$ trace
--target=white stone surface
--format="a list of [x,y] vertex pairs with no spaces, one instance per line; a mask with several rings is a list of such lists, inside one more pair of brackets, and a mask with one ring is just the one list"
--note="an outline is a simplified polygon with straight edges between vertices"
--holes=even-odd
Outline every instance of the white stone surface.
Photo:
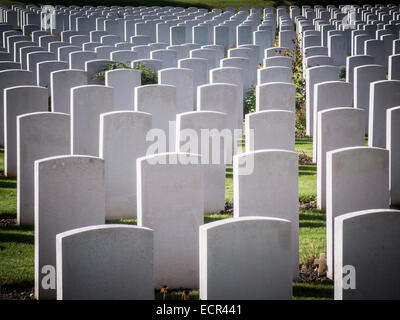
[[[246,114],[245,119],[245,144],[246,152],[250,152],[255,150],[268,149],[277,149],[294,151],[295,147],[295,113],[290,111],[276,110],[265,110]],[[250,135],[250,130],[254,131]]]
[[267,83],[268,84],[257,85],[256,90],[256,111],[273,110],[282,110],[294,112],[295,110],[295,94],[296,89],[295,85],[290,83],[277,82]]
[[203,206],[204,202],[203,193],[204,186],[203,181],[203,169],[200,163],[200,156],[181,153],[165,153],[156,155],[144,157],[137,160],[138,194],[138,226],[151,228],[154,232],[154,287],[159,288],[164,285],[173,288],[188,288],[197,289],[199,285],[199,228],[203,221]]
[[387,110],[387,128],[386,149],[390,150],[390,182],[391,204],[394,205],[400,205],[400,166],[398,165],[400,162],[400,107],[395,107]]
[[193,98],[193,77],[194,77],[192,69],[180,68],[169,68],[158,71],[158,83],[161,84],[171,85],[176,87],[177,103],[177,113],[188,112],[194,110],[194,106],[195,102]]
[[34,77],[32,72],[23,70],[5,70],[0,72],[0,145],[4,146],[4,89],[9,87],[27,85],[34,85],[35,81]]
[[69,69],[65,70],[55,71],[50,74],[51,92],[51,111],[65,113],[70,114],[70,103],[71,99],[70,94],[71,88],[84,85],[87,85],[88,78],[86,72],[81,70],[73,70]]
[[50,78],[51,72],[55,71],[68,69],[68,63],[61,61],[45,61],[37,64],[37,85],[40,86],[48,88],[48,92],[49,98],[51,95],[51,85]]
[[396,55],[393,55],[389,56],[388,77],[388,79],[391,80],[400,80],[400,54]]
[[119,225],[100,225],[75,229],[58,234],[56,238],[57,268],[57,300],[154,300],[153,275],[153,234],[152,230],[135,226]]
[[135,111],[140,111],[152,114],[152,128],[161,130],[165,135],[165,144],[161,143],[166,150],[156,150],[160,153],[175,150],[175,122],[177,111],[177,91],[175,86],[155,84],[156,85],[148,85],[140,86],[135,88]]
[[210,111],[197,111],[177,114],[176,120],[176,144],[178,152],[196,153],[201,155],[204,166],[204,214],[218,213],[224,210],[225,204],[225,150],[224,146],[228,143],[231,143],[231,137],[226,138],[223,130],[227,128],[227,117],[226,113]]
[[227,127],[233,132],[234,129],[243,130],[243,109],[241,101],[238,100],[238,91],[242,90],[236,85],[224,83],[214,83],[203,85],[198,87],[197,102],[197,110],[202,111],[206,110],[211,111],[222,112],[227,114]]
[[384,80],[382,81],[377,81],[370,84],[369,128],[368,133],[368,146],[375,147],[386,148],[386,110],[390,108],[400,106],[400,80]]
[[250,60],[246,58],[234,57],[232,58],[225,58],[220,61],[220,67],[223,68],[229,67],[232,68],[238,68],[242,70],[243,74],[243,81],[244,93],[248,93],[246,92],[252,87],[254,83],[251,81],[250,72]]
[[136,159],[145,155],[149,144],[146,140],[146,136],[148,132],[152,127],[152,118],[150,114],[141,112],[127,111],[119,111],[115,112],[104,113],[100,115],[100,132],[99,157],[105,160],[106,215],[106,220],[127,219],[131,219],[136,218],[137,207],[136,186]]
[[127,69],[116,69],[114,70],[110,70],[105,72],[105,85],[114,88],[114,98],[113,109],[114,111],[129,110],[134,111],[134,106],[135,88],[141,85],[141,71],[137,70]]
[[46,88],[34,86],[29,86],[19,86],[6,88],[3,92],[4,96],[4,176],[17,177],[17,116],[28,113],[44,111],[48,111],[48,97]]
[[360,147],[350,147],[335,150],[328,152],[326,156],[327,183],[326,187],[327,197],[326,224],[326,234],[328,277],[333,278],[334,258],[334,219],[342,214],[363,210],[381,208],[389,208],[390,199],[389,186],[389,151],[380,148]]
[[318,112],[318,126],[317,165],[317,206],[322,210],[326,210],[326,153],[333,150],[343,148],[349,147],[364,146],[365,142],[365,119],[364,110],[352,108],[334,108]]
[[233,164],[234,206],[234,217],[255,216],[272,217],[291,221],[292,235],[292,253],[291,268],[294,280],[298,277],[299,267],[299,216],[298,212],[299,206],[298,177],[298,154],[293,151],[271,149],[269,150],[259,150],[234,156]]
[[[62,232],[76,228],[105,224],[104,160],[98,158],[83,156],[58,156],[35,161],[35,261],[35,299],[56,299],[56,288],[48,287],[51,283],[56,281],[55,274],[50,271],[56,269],[56,235]],[[48,269],[47,265],[54,268]]]
[[25,114],[18,116],[16,121],[17,147],[17,223],[34,225],[34,161],[52,156],[62,155],[70,153],[70,117],[66,114],[51,112],[39,112]]
[[353,107],[353,88],[352,84],[340,81],[329,81],[320,83],[314,85],[313,122],[313,162],[317,162],[318,153],[317,149],[318,141],[318,112],[328,109],[334,108],[345,107]]
[[209,82],[209,77],[208,60],[201,58],[188,58],[184,59],[178,60],[178,68],[182,68],[191,69],[193,73],[193,101],[197,101],[197,87]]
[[[400,285],[400,281],[384,268],[386,266],[397,270],[400,266],[400,240],[398,236],[398,231],[400,227],[400,210],[378,209],[373,210],[367,210],[349,213],[340,216],[335,219],[335,259],[334,296],[335,300],[398,300],[400,297],[399,289]],[[355,288],[347,289],[348,280],[343,278],[349,273],[347,266],[352,265],[355,271]]]
[[96,52],[90,51],[78,51],[74,52],[69,53],[69,69],[72,69],[85,70],[85,65],[86,61],[94,60],[98,57]]
[[287,220],[265,217],[243,217],[220,220],[200,226],[200,300],[245,300],[249,299],[258,300],[290,300],[292,296],[292,270],[290,266],[294,250],[291,246],[291,223]]
[[93,85],[85,85],[72,88],[71,93],[71,154],[80,155],[86,155],[99,156],[99,130],[100,122],[99,120],[100,114],[113,111],[114,92],[112,87]]
[[257,71],[257,83],[258,85],[266,83],[277,82],[292,83],[292,71],[290,68],[277,66],[275,67],[270,67],[259,69]]
[[318,66],[314,67],[311,67],[306,70],[306,134],[310,136],[314,136],[313,128],[314,118],[314,90],[316,84],[328,81],[339,81],[339,68],[335,66]]

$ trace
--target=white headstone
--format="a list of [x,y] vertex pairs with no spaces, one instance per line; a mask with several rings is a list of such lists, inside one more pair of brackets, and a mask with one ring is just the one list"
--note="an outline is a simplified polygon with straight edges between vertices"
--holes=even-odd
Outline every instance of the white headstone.
[[224,210],[225,204],[225,161],[224,163],[225,150],[224,146],[231,142],[226,140],[223,130],[227,128],[227,116],[225,113],[210,111],[197,111],[191,112],[181,113],[177,115],[176,132],[176,145],[179,152],[197,153],[201,155],[204,166],[204,214],[218,213]]
[[389,208],[390,199],[389,186],[389,151],[380,148],[358,147],[350,147],[348,148],[338,149],[328,152],[326,156],[327,184],[327,188],[326,233],[328,277],[332,278],[334,265],[334,252],[333,248],[334,242],[334,222],[335,218],[343,214],[362,210],[378,208]]
[[92,85],[83,85],[71,89],[71,154],[80,155],[86,155],[99,156],[99,134],[100,114],[113,111],[114,91],[112,87]]
[[188,112],[194,110],[194,106],[195,102],[193,98],[193,72],[191,69],[181,68],[169,68],[158,71],[158,80],[159,84],[164,84],[171,85],[176,87],[177,101],[177,113]]
[[375,147],[386,148],[386,110],[390,108],[400,106],[400,80],[384,80],[382,81],[377,81],[370,84],[369,128],[368,133],[368,146]]
[[34,224],[34,161],[52,156],[62,155],[70,153],[70,117],[66,114],[51,112],[39,112],[24,114],[17,117],[17,182],[17,224]]
[[148,144],[146,141],[146,136],[148,132],[152,127],[152,122],[151,115],[147,113],[130,111],[118,111],[114,112],[104,113],[100,115],[100,134],[99,157],[105,160],[106,213],[106,220],[127,219],[131,219],[136,218],[136,193],[136,159],[146,155]]
[[324,110],[333,108],[348,107],[353,107],[353,88],[352,84],[340,81],[328,81],[326,82],[322,82],[314,85],[313,122],[313,162],[317,162],[318,128],[318,112]]
[[147,228],[123,225],[102,225],[73,229],[56,235],[57,273],[57,300],[154,300],[153,255],[153,231]]
[[290,83],[276,82],[272,82],[264,84],[256,86],[256,111],[271,110],[284,110],[288,111],[295,112],[296,85]]
[[76,228],[104,224],[105,216],[104,161],[99,158],[84,156],[58,156],[35,161],[34,173],[35,177],[35,266],[35,299],[56,299],[56,235],[62,232]]
[[387,110],[387,130],[386,149],[390,150],[390,182],[391,204],[394,205],[400,205],[400,166],[398,165],[400,162],[400,128],[399,124],[400,118],[400,107],[395,107]]
[[50,78],[51,88],[51,111],[65,113],[70,114],[70,92],[71,88],[86,85],[88,80],[87,74],[85,71],[77,70],[63,70],[51,72]]
[[389,272],[385,272],[382,268],[386,266],[397,270],[400,266],[400,239],[397,234],[400,227],[400,210],[374,209],[348,213],[335,218],[335,267],[334,298],[338,300],[398,300],[400,296],[399,291],[400,281]]
[[177,91],[175,86],[167,85],[155,84],[153,85],[148,85],[140,86],[135,88],[135,111],[140,111],[150,113],[152,116],[152,125],[154,129],[161,130],[160,134],[162,134],[165,139],[165,143],[160,142],[160,147],[165,148],[161,150],[157,149],[157,153],[175,150],[175,122],[177,111]]
[[292,259],[290,264],[294,280],[298,277],[299,269],[299,216],[298,212],[299,206],[298,179],[298,155],[295,151],[273,150],[262,150],[236,155],[233,162],[234,200],[234,217],[255,216],[272,217],[291,221],[292,233]]
[[17,177],[17,116],[28,113],[44,111],[48,111],[48,97],[46,88],[34,86],[29,86],[21,86],[11,87],[4,89],[4,151],[5,149],[4,158],[4,172],[5,176],[10,176]]
[[[290,111],[278,110],[265,110],[246,114],[245,119],[245,144],[246,152],[250,152],[255,150],[268,149],[277,149],[294,151],[295,147],[295,113]],[[251,134],[250,130],[254,130]]]
[[171,288],[191,288],[195,289],[199,287],[199,228],[203,221],[204,202],[203,193],[203,169],[200,163],[200,156],[182,153],[166,153],[145,157],[137,159],[138,190],[138,226],[151,228],[154,232],[154,284],[155,288],[165,285]]
[[292,271],[291,264],[294,250],[291,246],[291,223],[287,220],[265,217],[240,217],[242,218],[225,219],[200,226],[200,300],[241,300],[252,299],[257,300],[284,299],[289,301],[292,297]]
[[32,72],[23,70],[5,70],[0,72],[0,145],[4,145],[4,89],[9,87],[27,85],[34,85],[35,81],[34,77]]
[[318,129],[317,162],[317,205],[321,210],[326,210],[326,152],[347,147],[365,146],[365,111],[361,109],[349,108],[334,108],[321,111],[318,114]]
[[127,69],[116,69],[105,72],[105,85],[114,88],[114,98],[113,111],[128,110],[134,111],[134,104],[135,88],[141,85],[141,71],[137,70]]

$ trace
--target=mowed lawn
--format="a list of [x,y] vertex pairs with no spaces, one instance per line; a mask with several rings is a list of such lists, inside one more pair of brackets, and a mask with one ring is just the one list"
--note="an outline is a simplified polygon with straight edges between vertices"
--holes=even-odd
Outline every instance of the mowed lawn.
[[[9,226],[0,228],[0,271],[2,288],[12,289],[32,287],[34,282],[34,237],[33,226]],[[325,252],[325,213],[318,211],[300,211],[300,263],[310,265],[321,252]],[[14,218],[16,214],[16,180],[12,178],[7,178],[3,176],[4,168],[3,164],[4,151],[1,147],[0,152],[0,220],[4,218]],[[333,295],[333,286],[332,282],[322,283],[293,283],[293,299],[331,299]],[[312,164],[299,164],[299,200],[311,199],[315,198],[316,190],[316,166]],[[296,152],[305,152],[308,156],[312,156],[312,140],[308,138],[296,138]],[[228,167],[226,171],[226,199],[232,201],[233,196],[232,179],[232,167]],[[207,223],[231,217],[231,215],[217,213],[205,216],[204,222]],[[181,299],[182,292],[176,291],[169,293],[166,299]],[[108,221],[108,223],[117,223],[136,224],[136,220],[125,220],[121,221]],[[190,299],[198,299],[198,291],[190,291]],[[155,298],[162,298],[158,293]]]

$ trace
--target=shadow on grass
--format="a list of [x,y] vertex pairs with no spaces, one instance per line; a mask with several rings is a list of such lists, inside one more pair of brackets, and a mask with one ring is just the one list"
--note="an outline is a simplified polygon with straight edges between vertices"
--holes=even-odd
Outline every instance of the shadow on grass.
[[10,242],[17,243],[34,244],[34,236],[32,235],[21,234],[15,233],[0,233],[0,242],[5,242],[3,243]]
[[0,188],[17,188],[17,185],[16,181],[13,181],[12,178],[1,176],[0,177]]
[[326,226],[326,224],[322,222],[301,222],[300,220],[299,225],[299,227],[302,228],[321,228]]
[[333,299],[334,297],[333,286],[333,282],[329,281],[323,284],[305,283],[293,283],[293,296],[299,299],[319,299],[323,298],[328,299]]
[[315,172],[312,174],[316,174],[317,170],[317,168],[315,164],[306,165],[302,164],[300,165],[298,166],[300,167],[298,167],[300,174],[304,173],[302,172],[300,172],[301,171],[310,171]]
[[309,214],[304,213],[300,213],[299,216],[300,221],[303,220],[323,221],[325,221],[326,220],[325,213],[321,211],[313,211],[312,214],[308,213]]
[[226,173],[225,177],[228,178],[232,178],[233,176],[233,168],[231,167],[227,167],[226,169]]

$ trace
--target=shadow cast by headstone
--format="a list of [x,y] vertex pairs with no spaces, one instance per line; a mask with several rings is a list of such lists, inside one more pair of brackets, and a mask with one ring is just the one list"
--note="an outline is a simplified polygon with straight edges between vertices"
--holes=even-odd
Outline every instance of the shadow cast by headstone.
[[[333,299],[334,296],[333,287],[333,282],[329,281],[326,281],[326,284],[324,282],[324,286],[318,286],[318,284],[313,286],[311,286],[306,283],[296,283],[293,287],[293,296],[297,297],[298,299],[305,298],[305,299],[310,298],[317,298],[319,299],[324,298],[329,299]],[[325,285],[331,285],[332,285],[332,287],[331,288]]]
[[[34,235],[21,234],[17,233],[6,233],[4,234],[0,233],[0,242],[5,242],[3,243],[10,242],[17,243],[34,244]],[[6,229],[8,228],[3,228]]]
[[17,188],[17,182],[15,181],[13,181],[13,179],[9,177],[0,176],[0,188],[8,188],[12,189],[13,188]]

